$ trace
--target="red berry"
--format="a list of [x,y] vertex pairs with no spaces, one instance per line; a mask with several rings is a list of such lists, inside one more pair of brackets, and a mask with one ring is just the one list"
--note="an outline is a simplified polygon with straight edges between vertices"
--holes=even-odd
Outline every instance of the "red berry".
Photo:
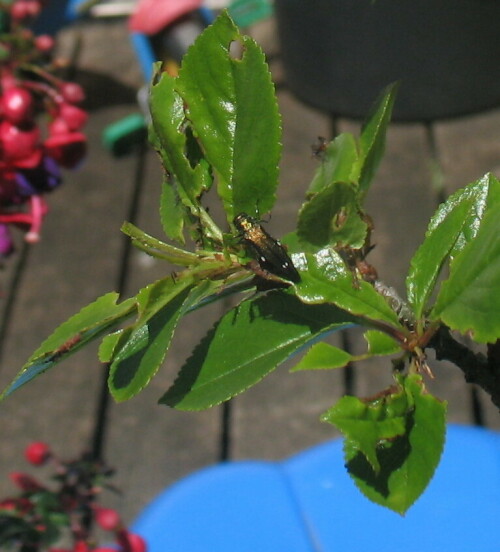
[[23,21],[29,18],[34,18],[38,16],[41,10],[41,3],[37,0],[18,0],[11,6],[10,13],[11,17],[14,21],[19,22]]
[[60,91],[63,97],[66,101],[70,103],[75,104],[82,102],[85,98],[85,94],[82,87],[78,84],[73,82],[64,82],[60,87]]
[[103,508],[98,507],[95,513],[95,517],[96,521],[101,528],[107,531],[114,531],[118,530],[121,525],[121,520],[119,515],[117,511],[113,509]]
[[4,91],[0,101],[0,105],[2,109],[4,117],[10,122],[16,125],[18,125],[29,122],[32,120],[34,113],[34,101],[32,95],[24,88],[14,86]]
[[33,442],[26,448],[25,452],[25,456],[28,461],[29,462],[34,465],[42,465],[50,458],[51,454],[50,448],[46,443],[42,442]]
[[36,37],[34,41],[36,49],[43,53],[51,52],[54,48],[55,42],[54,38],[49,35],[40,35]]

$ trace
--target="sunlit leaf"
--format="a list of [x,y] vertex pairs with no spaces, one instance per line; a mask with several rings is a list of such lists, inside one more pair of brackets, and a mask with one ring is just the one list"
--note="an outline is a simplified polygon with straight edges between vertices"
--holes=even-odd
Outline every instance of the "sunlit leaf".
[[324,334],[352,325],[356,321],[353,317],[330,305],[305,305],[290,294],[274,292],[250,301],[246,301],[225,315],[194,350],[192,355],[183,366],[176,381],[159,401],[181,410],[201,410],[220,403],[240,393],[258,382],[285,360],[313,340]]
[[[240,211],[255,216],[270,210],[274,203],[278,177],[278,166],[281,150],[280,142],[281,126],[274,89],[262,49],[249,37],[242,35],[227,14],[223,12],[214,23],[199,36],[184,58],[180,72],[175,86],[187,107],[186,113],[207,159],[218,175],[218,190],[230,223]],[[229,47],[236,41],[242,49],[241,57],[233,54]]]
[[321,191],[326,187],[336,182],[352,183],[356,182],[357,176],[356,172],[357,168],[358,155],[357,144],[352,134],[344,133],[337,136],[327,147],[321,156],[321,161],[317,169],[307,192],[307,196],[309,197]]
[[[329,249],[325,249],[314,255],[308,254],[303,255],[307,268],[303,267],[306,271],[301,273],[302,281],[295,286],[296,293],[305,303],[332,303],[354,315],[385,322],[395,328],[403,329],[396,314],[381,295],[368,283],[358,279],[348,270],[340,257],[336,252]],[[298,268],[302,269],[298,261]]]
[[471,206],[470,201],[462,201],[442,219],[441,223],[428,230],[424,241],[412,259],[409,272],[406,281],[408,299],[414,310],[414,314],[417,319],[421,317],[428,300],[433,290],[442,267],[447,258],[453,250],[466,222],[466,216]]
[[408,376],[399,376],[397,385],[372,399],[361,400],[354,397],[345,397],[324,415],[323,419],[338,426],[346,436],[344,447],[348,471],[359,489],[371,500],[401,514],[405,513],[424,491],[434,474],[444,448],[446,404],[427,393],[420,376],[413,374]]
[[470,333],[477,342],[495,342],[500,336],[500,295],[498,291],[500,287],[500,242],[498,234],[500,215],[500,203],[488,210],[474,239],[468,242],[461,252],[452,263],[449,279],[442,284],[433,310],[429,316],[434,320],[440,320],[450,327],[463,333]]
[[136,313],[135,297],[118,304],[118,293],[108,293],[85,307],[78,313],[59,326],[41,345],[31,356],[13,381],[3,392],[0,398],[7,397],[23,385],[29,382],[75,352],[82,347],[112,328],[118,326],[122,321]]
[[346,366],[352,360],[352,355],[342,349],[335,347],[323,342],[320,342],[313,345],[300,361],[291,369],[291,372],[306,370],[311,370],[339,368]]
[[395,83],[388,86],[381,95],[380,99],[376,102],[373,113],[368,117],[367,121],[363,127],[360,138],[360,156],[359,187],[361,194],[366,194],[385,150],[386,132],[391,118],[393,106],[395,101],[399,84]]
[[334,182],[326,186],[303,205],[299,214],[299,219],[297,229],[297,234],[302,241],[317,247],[334,246],[350,246],[354,248],[359,248],[364,244],[368,228],[366,223],[362,218],[357,199],[357,190],[354,185],[342,182]]

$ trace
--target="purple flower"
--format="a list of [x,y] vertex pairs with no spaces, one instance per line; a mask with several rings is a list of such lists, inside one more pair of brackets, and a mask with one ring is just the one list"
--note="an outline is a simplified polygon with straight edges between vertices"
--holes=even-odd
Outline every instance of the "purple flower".
[[55,160],[48,156],[44,156],[39,166],[32,169],[19,169],[16,173],[16,181],[18,194],[25,197],[50,191],[61,184],[61,176],[58,164]]
[[0,258],[5,258],[9,256],[13,251],[14,247],[10,232],[8,225],[0,223]]

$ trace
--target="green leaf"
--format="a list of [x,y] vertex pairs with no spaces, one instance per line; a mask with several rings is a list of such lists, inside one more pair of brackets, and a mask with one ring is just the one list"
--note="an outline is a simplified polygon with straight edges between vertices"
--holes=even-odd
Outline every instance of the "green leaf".
[[59,326],[41,345],[31,356],[13,381],[3,392],[0,399],[5,398],[24,385],[85,345],[92,340],[97,338],[112,327],[118,326],[123,320],[135,313],[136,307],[134,298],[122,302],[117,305],[118,293],[108,293],[85,307],[78,313]]
[[345,367],[352,359],[352,355],[343,350],[323,342],[320,342],[313,345],[302,359],[289,371],[293,372],[305,370],[331,369]]
[[[301,270],[302,281],[294,286],[297,296],[307,303],[331,303],[355,316],[360,316],[366,319],[382,321],[394,328],[405,331],[398,320],[397,315],[390,307],[383,297],[367,282],[355,279],[354,275],[347,269],[343,261],[337,253],[330,249],[324,249],[314,255],[308,254],[303,255],[303,260],[297,260],[296,267]],[[295,264],[295,255],[293,259]]]
[[394,354],[401,351],[401,346],[389,335],[383,332],[375,330],[369,330],[364,333],[364,337],[368,345],[368,354],[371,356],[384,356]]
[[183,244],[185,243],[184,234],[183,235],[184,223],[185,209],[180,199],[175,180],[169,179],[166,175],[162,184],[162,189],[160,203],[160,219],[165,235],[171,239]]
[[446,217],[441,220],[440,224],[434,226],[427,231],[425,240],[419,248],[411,261],[409,273],[406,281],[408,300],[413,307],[416,319],[420,319],[431,294],[443,265],[453,249],[466,223],[466,217],[471,207],[471,201],[462,201],[447,213]]
[[468,242],[461,252],[451,264],[449,279],[442,284],[433,310],[430,315],[432,320],[440,320],[452,329],[465,333],[470,333],[477,342],[495,342],[500,336],[500,295],[498,291],[500,287],[500,241],[498,237],[498,223],[500,216],[500,203],[488,210],[474,239]]
[[429,226],[427,233],[432,233],[449,215],[457,206],[465,202],[469,204],[469,209],[464,218],[464,225],[449,256],[453,259],[464,248],[467,243],[475,237],[481,225],[486,212],[492,207],[500,203],[500,181],[491,174],[487,174],[480,179],[459,190],[452,195],[440,206],[431,220]]
[[253,300],[245,301],[225,315],[199,344],[182,368],[176,381],[159,402],[182,410],[201,410],[223,402],[254,385],[290,356],[319,336],[354,324],[356,319],[330,305],[305,305],[292,295],[284,292],[272,292]]
[[176,177],[176,193],[170,192],[176,202],[180,201],[189,208],[196,210],[197,200],[202,191],[210,187],[211,179],[208,174],[206,164],[199,162],[196,166],[192,167],[187,155],[187,139],[184,130],[185,121],[184,104],[183,100],[176,90],[176,79],[167,74],[166,71],[156,75],[150,90],[150,106],[153,126],[160,148],[160,153],[166,170]]
[[388,86],[383,92],[380,99],[376,103],[373,114],[369,117],[362,129],[359,143],[360,147],[359,188],[362,195],[365,195],[369,188],[371,182],[385,150],[386,131],[389,124],[399,84],[395,83]]
[[318,247],[323,247],[328,245],[337,246],[343,246],[348,245],[354,248],[360,248],[364,244],[368,229],[366,222],[362,219],[357,199],[357,191],[354,185],[342,182],[334,182],[326,186],[303,205],[300,211],[297,232],[302,242]]
[[127,222],[123,224],[121,229],[123,233],[132,238],[133,244],[150,255],[167,261],[173,264],[184,266],[193,266],[201,263],[199,255],[189,251],[184,250],[163,242],[155,238],[144,232],[131,223]]
[[137,296],[139,311],[138,319],[132,328],[127,328],[126,340],[120,348],[115,347],[108,381],[110,391],[115,400],[122,401],[130,399],[142,390],[156,373],[164,359],[170,345],[173,334],[179,320],[186,312],[198,297],[197,290],[192,291],[193,280],[185,278],[179,282],[175,281],[169,276],[142,289]]
[[396,392],[391,388],[387,394],[372,401],[365,401],[352,396],[344,396],[330,409],[322,416],[322,420],[336,426],[346,437],[351,445],[360,452],[369,463],[371,468],[376,474],[380,473],[381,465],[377,452],[381,442],[394,439],[405,434],[407,401],[402,389]]
[[[199,36],[184,58],[176,85],[177,90],[187,106],[187,116],[202,147],[204,154],[218,175],[218,190],[230,223],[237,213],[244,212],[256,216],[270,210],[274,203],[278,177],[278,166],[281,150],[280,142],[281,124],[273,85],[263,52],[251,38],[241,35],[227,13],[223,12],[214,23]],[[236,57],[229,51],[232,42],[238,42],[242,48],[242,57]]]
[[321,163],[316,171],[307,193],[308,198],[309,197],[321,191],[329,185],[335,182],[339,182],[352,183],[357,182],[357,177],[356,172],[358,168],[357,164],[358,160],[358,154],[356,142],[353,136],[347,132],[339,135],[331,142],[330,142],[321,158]]
[[338,426],[346,436],[344,447],[348,471],[359,489],[371,500],[401,514],[405,513],[424,491],[432,478],[441,456],[444,445],[446,405],[426,392],[421,376],[414,374],[407,376],[397,376],[397,385],[374,399],[362,401],[354,397],[345,397],[324,415],[323,419]]

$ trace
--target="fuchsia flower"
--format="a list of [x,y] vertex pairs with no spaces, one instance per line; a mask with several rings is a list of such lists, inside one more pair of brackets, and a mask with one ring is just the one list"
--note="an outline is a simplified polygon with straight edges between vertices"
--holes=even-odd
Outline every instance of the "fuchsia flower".
[[[79,165],[86,154],[86,138],[82,131],[88,117],[86,111],[79,106],[85,97],[83,90],[77,83],[63,81],[51,73],[47,55],[53,48],[53,38],[46,36],[34,37],[32,32],[25,26],[38,15],[44,4],[43,0],[15,0],[0,6],[1,13],[11,24],[6,26],[12,36],[6,43],[4,55],[0,60],[0,258],[8,256],[14,249],[10,231],[12,224],[25,230],[25,240],[30,243],[38,242],[44,217],[48,210],[46,203],[42,196],[58,187],[61,183],[60,167],[71,170]],[[47,129],[40,129],[39,120],[47,120]],[[44,112],[48,115],[48,119],[37,117]]]

